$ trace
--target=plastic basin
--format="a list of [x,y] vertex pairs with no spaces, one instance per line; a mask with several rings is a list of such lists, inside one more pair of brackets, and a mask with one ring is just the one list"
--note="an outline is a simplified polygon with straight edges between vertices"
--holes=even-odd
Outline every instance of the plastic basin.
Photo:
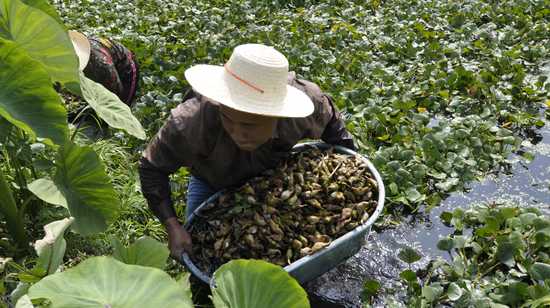
[[[378,199],[377,206],[374,212],[366,222],[336,239],[328,246],[314,254],[303,257],[284,267],[284,269],[300,283],[302,284],[312,280],[327,272],[358,252],[361,247],[366,243],[367,237],[373,224],[378,218],[384,207],[385,194],[385,190],[383,182],[379,173],[371,162],[366,157],[361,156],[367,165],[378,184]],[[324,150],[333,147],[336,153],[354,155],[358,153],[344,147],[329,145],[324,143],[314,142],[309,143],[301,143],[294,146],[292,152],[298,152],[312,145]],[[212,280],[210,276],[200,270],[192,261],[188,255],[184,254],[181,259],[181,263],[186,266],[191,273],[202,281],[207,284],[211,284]],[[213,195],[200,205],[189,217],[184,227],[187,228],[191,225],[196,215],[201,212],[202,208],[208,204],[213,202],[225,191],[223,190]]]

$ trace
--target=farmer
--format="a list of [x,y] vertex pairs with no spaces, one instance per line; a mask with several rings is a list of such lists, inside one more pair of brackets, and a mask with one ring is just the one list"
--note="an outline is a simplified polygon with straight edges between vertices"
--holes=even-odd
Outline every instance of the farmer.
[[76,53],[78,57],[80,70],[83,71],[85,76],[101,84],[110,91],[117,95],[121,101],[129,106],[133,103],[137,89],[139,77],[139,73],[138,66],[133,53],[121,44],[116,41],[102,38],[88,37],[79,32],[70,30],[69,35]]
[[288,62],[285,56],[272,47],[256,44],[245,44],[235,48],[229,60],[224,66],[196,65],[185,71],[185,77],[194,90],[193,96],[172,110],[169,118],[144,151],[139,168],[142,191],[152,211],[166,227],[172,257],[179,258],[183,251],[191,253],[191,237],[181,226],[174,210],[170,194],[169,175],[184,166],[189,168],[191,175],[188,186],[186,212],[187,217],[206,199],[220,189],[238,185],[267,169],[274,168],[289,152],[294,145],[304,138],[319,139],[331,144],[354,148],[352,137],[346,130],[344,123],[331,98],[320,90],[318,86],[306,80],[297,79],[294,73],[288,71]]

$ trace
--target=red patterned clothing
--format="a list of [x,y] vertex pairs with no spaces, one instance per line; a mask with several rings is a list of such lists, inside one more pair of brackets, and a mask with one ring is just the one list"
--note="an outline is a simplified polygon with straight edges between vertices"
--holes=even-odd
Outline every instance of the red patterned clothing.
[[89,40],[91,47],[90,59],[83,73],[89,78],[101,84],[114,93],[127,105],[131,106],[136,94],[138,84],[139,72],[138,66],[133,53],[121,44],[115,41],[107,39],[90,37]]

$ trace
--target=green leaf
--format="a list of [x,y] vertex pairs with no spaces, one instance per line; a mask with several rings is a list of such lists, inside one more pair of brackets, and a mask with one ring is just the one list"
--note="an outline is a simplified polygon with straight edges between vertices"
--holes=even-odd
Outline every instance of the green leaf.
[[399,189],[396,183],[392,182],[393,183],[390,183],[388,187],[389,187],[389,190],[392,195],[395,195],[399,193]]
[[405,193],[408,200],[412,202],[416,202],[422,199],[423,195],[417,191],[414,187],[411,187],[407,189]]
[[514,217],[506,220],[506,226],[509,228],[514,229],[523,228],[523,224],[519,217]]
[[528,295],[532,298],[538,298],[543,297],[547,295],[550,295],[550,287],[538,284],[536,284],[528,287]]
[[533,153],[529,152],[524,152],[520,155],[526,160],[528,161],[526,162],[530,162],[533,161],[536,157]]
[[38,256],[37,267],[43,269],[48,274],[52,274],[56,272],[59,267],[63,262],[66,246],[66,242],[63,236],[66,230],[72,223],[74,219],[72,218],[66,218],[61,220],[55,221],[44,226],[45,234],[44,238],[36,241],[34,247]]
[[66,198],[70,214],[75,218],[74,226],[74,230],[82,234],[91,234],[104,231],[109,223],[114,219],[120,208],[120,203],[114,190],[114,188],[105,172],[105,167],[95,152],[89,147],[80,147],[71,142],[67,142],[64,146],[60,147],[57,158],[57,170],[54,180],[55,184]]
[[500,208],[499,211],[499,216],[504,220],[514,217],[516,217],[519,213],[519,209],[515,207],[507,207],[503,208]]
[[515,265],[515,261],[514,257],[518,248],[516,244],[508,239],[503,240],[497,241],[497,250],[496,255],[499,261],[508,266],[508,267],[512,267]]
[[97,83],[81,74],[81,86],[83,97],[102,119],[106,121],[111,127],[122,129],[126,131],[130,134],[142,140],[146,138],[145,132],[139,121],[133,115],[129,107],[125,104],[113,93],[108,90],[102,85]]
[[420,255],[416,250],[409,247],[406,247],[399,252],[398,257],[403,261],[409,264],[411,264],[421,259]]
[[510,285],[504,288],[504,293],[502,297],[501,302],[510,306],[515,307],[519,306],[519,304],[523,303],[528,296],[528,285],[523,282],[511,282]]
[[550,220],[541,218],[539,217],[533,221],[533,224],[536,230],[549,229],[550,227]]
[[0,37],[14,42],[23,49],[27,51],[30,56],[44,65],[46,70],[54,81],[58,81],[62,83],[66,83],[70,82],[75,83],[79,83],[78,72],[78,60],[67,32],[59,23],[50,16],[39,9],[27,5],[18,0],[0,0]]
[[550,264],[549,264],[537,262],[530,267],[529,272],[530,275],[533,279],[543,281],[547,279],[550,279]]
[[451,238],[447,237],[447,238],[440,239],[437,244],[437,248],[444,251],[451,251],[453,248],[453,241]]
[[435,186],[445,192],[449,191],[459,183],[459,179],[457,178],[450,178],[440,183],[436,183]]
[[507,137],[502,137],[501,139],[504,144],[509,144],[511,145],[515,143],[516,142],[516,138],[512,136],[505,136]]
[[453,248],[460,249],[465,247],[466,246],[467,238],[464,236],[459,236],[457,235],[452,237],[454,238],[452,239],[453,243]]
[[66,113],[59,96],[53,89],[47,73],[40,63],[29,57],[24,50],[17,48],[16,44],[0,38],[0,94],[0,115],[14,125],[24,130],[30,135],[49,139],[58,144],[63,144],[68,133],[67,126]]
[[538,216],[536,214],[532,213],[524,213],[519,216],[519,218],[524,225],[531,225],[536,218],[538,218]]
[[540,230],[535,233],[535,238],[537,248],[538,247],[550,247],[550,227],[546,227],[548,228],[542,229]]
[[479,236],[495,235],[498,231],[500,227],[500,224],[498,220],[494,217],[487,217],[486,222],[484,227],[476,229],[475,234]]
[[422,297],[424,297],[428,303],[430,303],[436,301],[443,293],[443,288],[439,283],[435,283],[430,285],[422,287]]
[[114,250],[113,253],[113,257],[124,263],[158,268],[160,269],[164,269],[167,260],[169,256],[169,251],[166,245],[148,236],[143,236],[128,247],[122,246],[118,240],[114,239],[115,244],[113,246]]
[[192,297],[192,293],[190,281],[191,273],[187,272],[185,274],[184,272],[178,280],[177,278],[177,280],[178,285],[182,288],[183,294],[184,292],[185,297],[191,299]]
[[546,307],[550,306],[550,295],[547,295],[543,297],[538,299],[529,301],[522,305],[521,308],[534,307]]
[[451,221],[453,217],[452,213],[447,211],[445,211],[440,214],[440,218],[442,221],[446,226],[450,226],[451,225]]
[[67,208],[68,208],[67,201],[60,190],[58,188],[53,181],[44,178],[42,179],[38,179],[34,181],[27,185],[27,188],[36,196],[42,200],[48,203],[61,206]]
[[47,0],[22,0],[22,2],[26,4],[42,11],[47,14],[55,20],[64,28],[64,24],[55,8],[51,5],[49,4]]
[[300,286],[297,281],[288,274],[285,270],[278,266],[259,260],[233,260],[221,266],[214,274],[215,287],[212,289],[213,299],[216,308],[252,308],[257,307],[288,308],[297,307],[295,308],[310,307],[306,292]]
[[447,296],[451,301],[455,301],[459,299],[462,296],[463,292],[462,288],[461,288],[455,283],[453,282],[449,284],[447,292]]
[[46,277],[31,287],[28,294],[31,299],[44,298],[49,299],[54,307],[189,307],[193,307],[190,299],[185,297],[180,286],[166,273],[158,269],[133,265],[127,265],[112,258],[104,257],[91,257],[78,265],[63,272],[58,273]]
[[408,282],[418,281],[417,280],[417,276],[415,272],[409,269],[402,271],[399,275],[401,278]]
[[381,287],[380,283],[376,280],[369,279],[364,282],[363,286],[363,290],[362,292],[363,298],[367,299],[367,300],[375,296],[380,291]]
[[27,272],[21,272],[17,274],[17,276],[20,282],[32,284],[37,282],[41,280],[43,276],[37,276],[31,273]]
[[479,253],[483,252],[483,247],[481,245],[474,241],[473,241],[469,243],[468,247],[472,248],[473,252],[477,254],[481,254]]

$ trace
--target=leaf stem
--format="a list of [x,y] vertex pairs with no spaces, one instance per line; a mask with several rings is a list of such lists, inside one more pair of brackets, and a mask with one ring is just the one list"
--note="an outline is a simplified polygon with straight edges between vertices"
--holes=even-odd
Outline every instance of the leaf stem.
[[22,216],[17,207],[12,192],[6,179],[4,175],[4,171],[0,167],[0,200],[3,200],[0,204],[0,210],[6,219],[7,227],[11,235],[14,239],[18,247],[23,248],[27,246],[28,242],[24,227],[24,224]]

